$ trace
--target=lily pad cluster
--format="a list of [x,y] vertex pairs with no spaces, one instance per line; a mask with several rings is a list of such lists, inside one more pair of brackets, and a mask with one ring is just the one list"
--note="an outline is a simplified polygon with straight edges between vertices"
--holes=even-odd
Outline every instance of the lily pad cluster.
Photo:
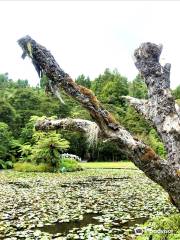
[[137,170],[105,169],[97,169],[95,170],[85,170],[81,172],[65,173],[21,173],[10,171],[4,171],[0,173],[0,197],[1,201],[0,208],[0,239],[59,239],[63,240],[70,239],[95,239],[99,240],[120,239],[134,239],[135,235],[134,229],[147,220],[155,216],[166,216],[177,211],[170,203],[167,195],[162,188],[146,177],[142,172]]

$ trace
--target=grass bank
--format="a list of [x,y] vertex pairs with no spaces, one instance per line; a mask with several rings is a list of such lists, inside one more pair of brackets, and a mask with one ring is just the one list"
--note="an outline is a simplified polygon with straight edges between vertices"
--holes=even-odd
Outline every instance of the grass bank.
[[133,169],[137,169],[137,168],[132,162],[128,161],[122,161],[118,162],[82,162],[80,163],[81,167],[87,169],[91,168],[94,169],[99,168],[106,169],[110,168],[108,169],[119,169],[123,168],[128,169],[128,168]]

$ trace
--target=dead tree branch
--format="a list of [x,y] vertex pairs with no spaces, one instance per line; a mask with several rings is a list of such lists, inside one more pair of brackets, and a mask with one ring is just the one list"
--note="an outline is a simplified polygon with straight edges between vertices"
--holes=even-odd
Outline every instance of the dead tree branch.
[[145,119],[151,122],[152,122],[152,119],[150,119],[149,111],[149,107],[148,100],[140,99],[135,98],[130,96],[123,96],[124,100],[125,98],[126,100],[129,104],[131,106],[135,108],[137,112],[144,116]]
[[[163,68],[159,63],[159,59],[162,47],[151,43],[143,43],[135,52],[135,56],[136,60],[135,64],[143,77],[144,77],[149,90],[149,97],[147,110],[145,106],[147,103],[138,102],[131,99],[131,100],[140,112],[148,116],[148,118],[152,121],[163,141],[168,153],[168,162],[162,159],[149,147],[142,142],[132,137],[132,135],[122,127],[102,105],[97,99],[91,90],[78,85],[72,80],[70,76],[61,69],[49,51],[30,37],[27,36],[20,39],[18,42],[23,51],[23,58],[27,55],[31,58],[33,64],[40,74],[44,73],[48,77],[51,88],[57,89],[62,88],[70,96],[80,103],[85,108],[89,111],[92,118],[99,127],[101,134],[104,138],[111,139],[127,154],[135,164],[140,169],[150,178],[162,186],[170,195],[176,206],[180,211],[180,183],[178,174],[180,170],[180,135],[179,117],[176,110],[174,100],[171,95],[169,87],[170,85],[169,79],[170,71],[170,65],[166,64]],[[42,128],[47,124],[41,123]],[[82,128],[77,129],[82,131],[83,127]],[[75,123],[74,127],[77,127]]]
[[38,121],[35,125],[35,129],[38,130],[57,130],[61,129],[80,132],[87,134],[88,134],[90,128],[97,128],[98,135],[100,138],[101,134],[100,129],[96,123],[88,120],[78,119],[66,118],[62,118],[64,119],[53,120],[47,119],[40,121]]
[[134,55],[136,60],[135,64],[138,69],[140,73],[144,78],[148,89],[148,106],[149,104],[148,113],[149,117],[152,121],[167,150],[168,154],[168,161],[173,165],[177,165],[177,169],[180,164],[180,119],[177,111],[175,106],[175,102],[170,89],[170,71],[171,65],[167,63],[164,67],[160,65],[159,60],[162,49],[162,45],[157,45],[150,43],[144,43],[136,50]]

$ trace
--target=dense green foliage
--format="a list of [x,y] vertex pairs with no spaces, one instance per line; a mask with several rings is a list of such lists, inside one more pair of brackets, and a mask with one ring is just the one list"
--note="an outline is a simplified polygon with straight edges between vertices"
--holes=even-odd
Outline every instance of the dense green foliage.
[[0,122],[0,155],[0,168],[5,168],[5,169],[12,166],[13,156],[13,142],[14,140],[11,131],[9,129],[8,125],[6,123]]
[[178,86],[177,87],[173,92],[173,96],[174,94],[175,99],[180,99],[180,85]]
[[151,129],[148,135],[148,141],[147,141],[157,153],[159,155],[163,157],[166,157],[166,152],[163,144],[160,140],[155,130],[153,129]]
[[147,99],[148,93],[147,87],[144,81],[140,76],[141,75],[137,75],[137,77],[130,83],[129,84],[129,95],[136,98],[143,99]]
[[34,125],[36,121],[44,119],[46,117],[41,117],[33,116],[22,130],[21,141],[22,143],[20,153],[21,151],[21,160],[27,162],[32,162],[35,164],[45,163],[50,165],[49,166],[51,167],[51,171],[55,171],[60,168],[59,167],[61,156],[61,154],[69,148],[69,142],[65,139],[61,137],[61,134],[54,131],[45,132],[41,131],[37,131],[34,129]]
[[89,77],[85,77],[83,74],[79,76],[78,77],[75,81],[78,85],[81,85],[88,88],[91,88],[91,82]]
[[171,215],[168,217],[162,217],[154,218],[147,222],[142,228],[144,229],[144,233],[143,235],[138,237],[137,240],[144,240],[148,239],[159,240],[179,240],[180,238],[180,215],[178,214],[173,214],[175,215]]
[[59,168],[60,158],[60,154],[62,153],[69,148],[69,142],[61,137],[62,136],[54,131],[50,132],[38,132],[34,133],[33,138],[35,138],[35,143],[32,147],[30,158],[32,159],[32,161],[38,164],[43,162],[46,163],[50,164],[54,172],[55,170]]
[[109,69],[106,69],[102,75],[101,75],[92,82],[92,89],[97,97],[104,103],[114,104],[119,102],[120,100],[120,96],[127,95],[128,95],[128,83],[127,78],[124,77],[120,75],[120,73],[116,70],[115,69],[112,73]]
[[38,165],[33,163],[27,162],[18,162],[13,165],[15,166],[13,166],[15,171],[24,172],[50,172],[51,170],[51,168],[49,164],[43,163],[38,164]]
[[60,161],[59,166],[59,170],[62,172],[71,172],[75,171],[82,170],[82,168],[80,164],[75,160],[70,158],[61,158]]
[[[58,118],[70,117],[75,118],[91,119],[89,113],[84,109],[74,100],[69,97],[61,90],[61,94],[65,104],[61,104],[57,98],[51,95],[47,95],[46,90],[46,84],[47,78],[43,76],[38,87],[31,87],[26,80],[20,80],[14,81],[8,77],[8,73],[0,75],[0,125],[1,131],[0,136],[1,140],[0,151],[0,167],[5,168],[10,167],[12,163],[19,160],[28,161],[32,160],[37,163],[44,161],[53,164],[50,159],[56,159],[57,154],[55,150],[50,148],[46,151],[47,156],[43,155],[44,148],[54,144],[57,148],[58,153],[63,152],[60,139],[65,139],[62,141],[68,142],[68,152],[80,156],[83,160],[94,161],[118,161],[126,158],[114,144],[99,141],[96,146],[89,146],[84,135],[79,133],[66,131],[46,133],[41,133],[44,136],[39,140],[35,139],[35,135],[39,133],[34,133],[34,123],[32,116],[42,117],[42,116]],[[116,70],[112,71],[107,69],[93,81],[88,77],[81,75],[76,79],[76,83],[86,87],[91,88],[102,103],[115,117],[125,128],[148,144],[152,146],[157,153],[164,157],[165,155],[165,150],[156,133],[150,126],[133,108],[129,107],[121,96],[128,95],[139,98],[147,98],[147,88],[144,82],[138,75],[131,83]],[[173,92],[178,103],[180,96],[180,85]],[[52,152],[54,157],[50,158]]]

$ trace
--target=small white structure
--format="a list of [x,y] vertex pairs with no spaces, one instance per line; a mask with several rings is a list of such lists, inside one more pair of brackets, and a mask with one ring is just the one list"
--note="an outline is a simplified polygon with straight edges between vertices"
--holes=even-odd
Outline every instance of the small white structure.
[[61,157],[64,158],[69,158],[74,159],[80,162],[81,161],[82,161],[80,157],[79,156],[67,153],[61,154]]

